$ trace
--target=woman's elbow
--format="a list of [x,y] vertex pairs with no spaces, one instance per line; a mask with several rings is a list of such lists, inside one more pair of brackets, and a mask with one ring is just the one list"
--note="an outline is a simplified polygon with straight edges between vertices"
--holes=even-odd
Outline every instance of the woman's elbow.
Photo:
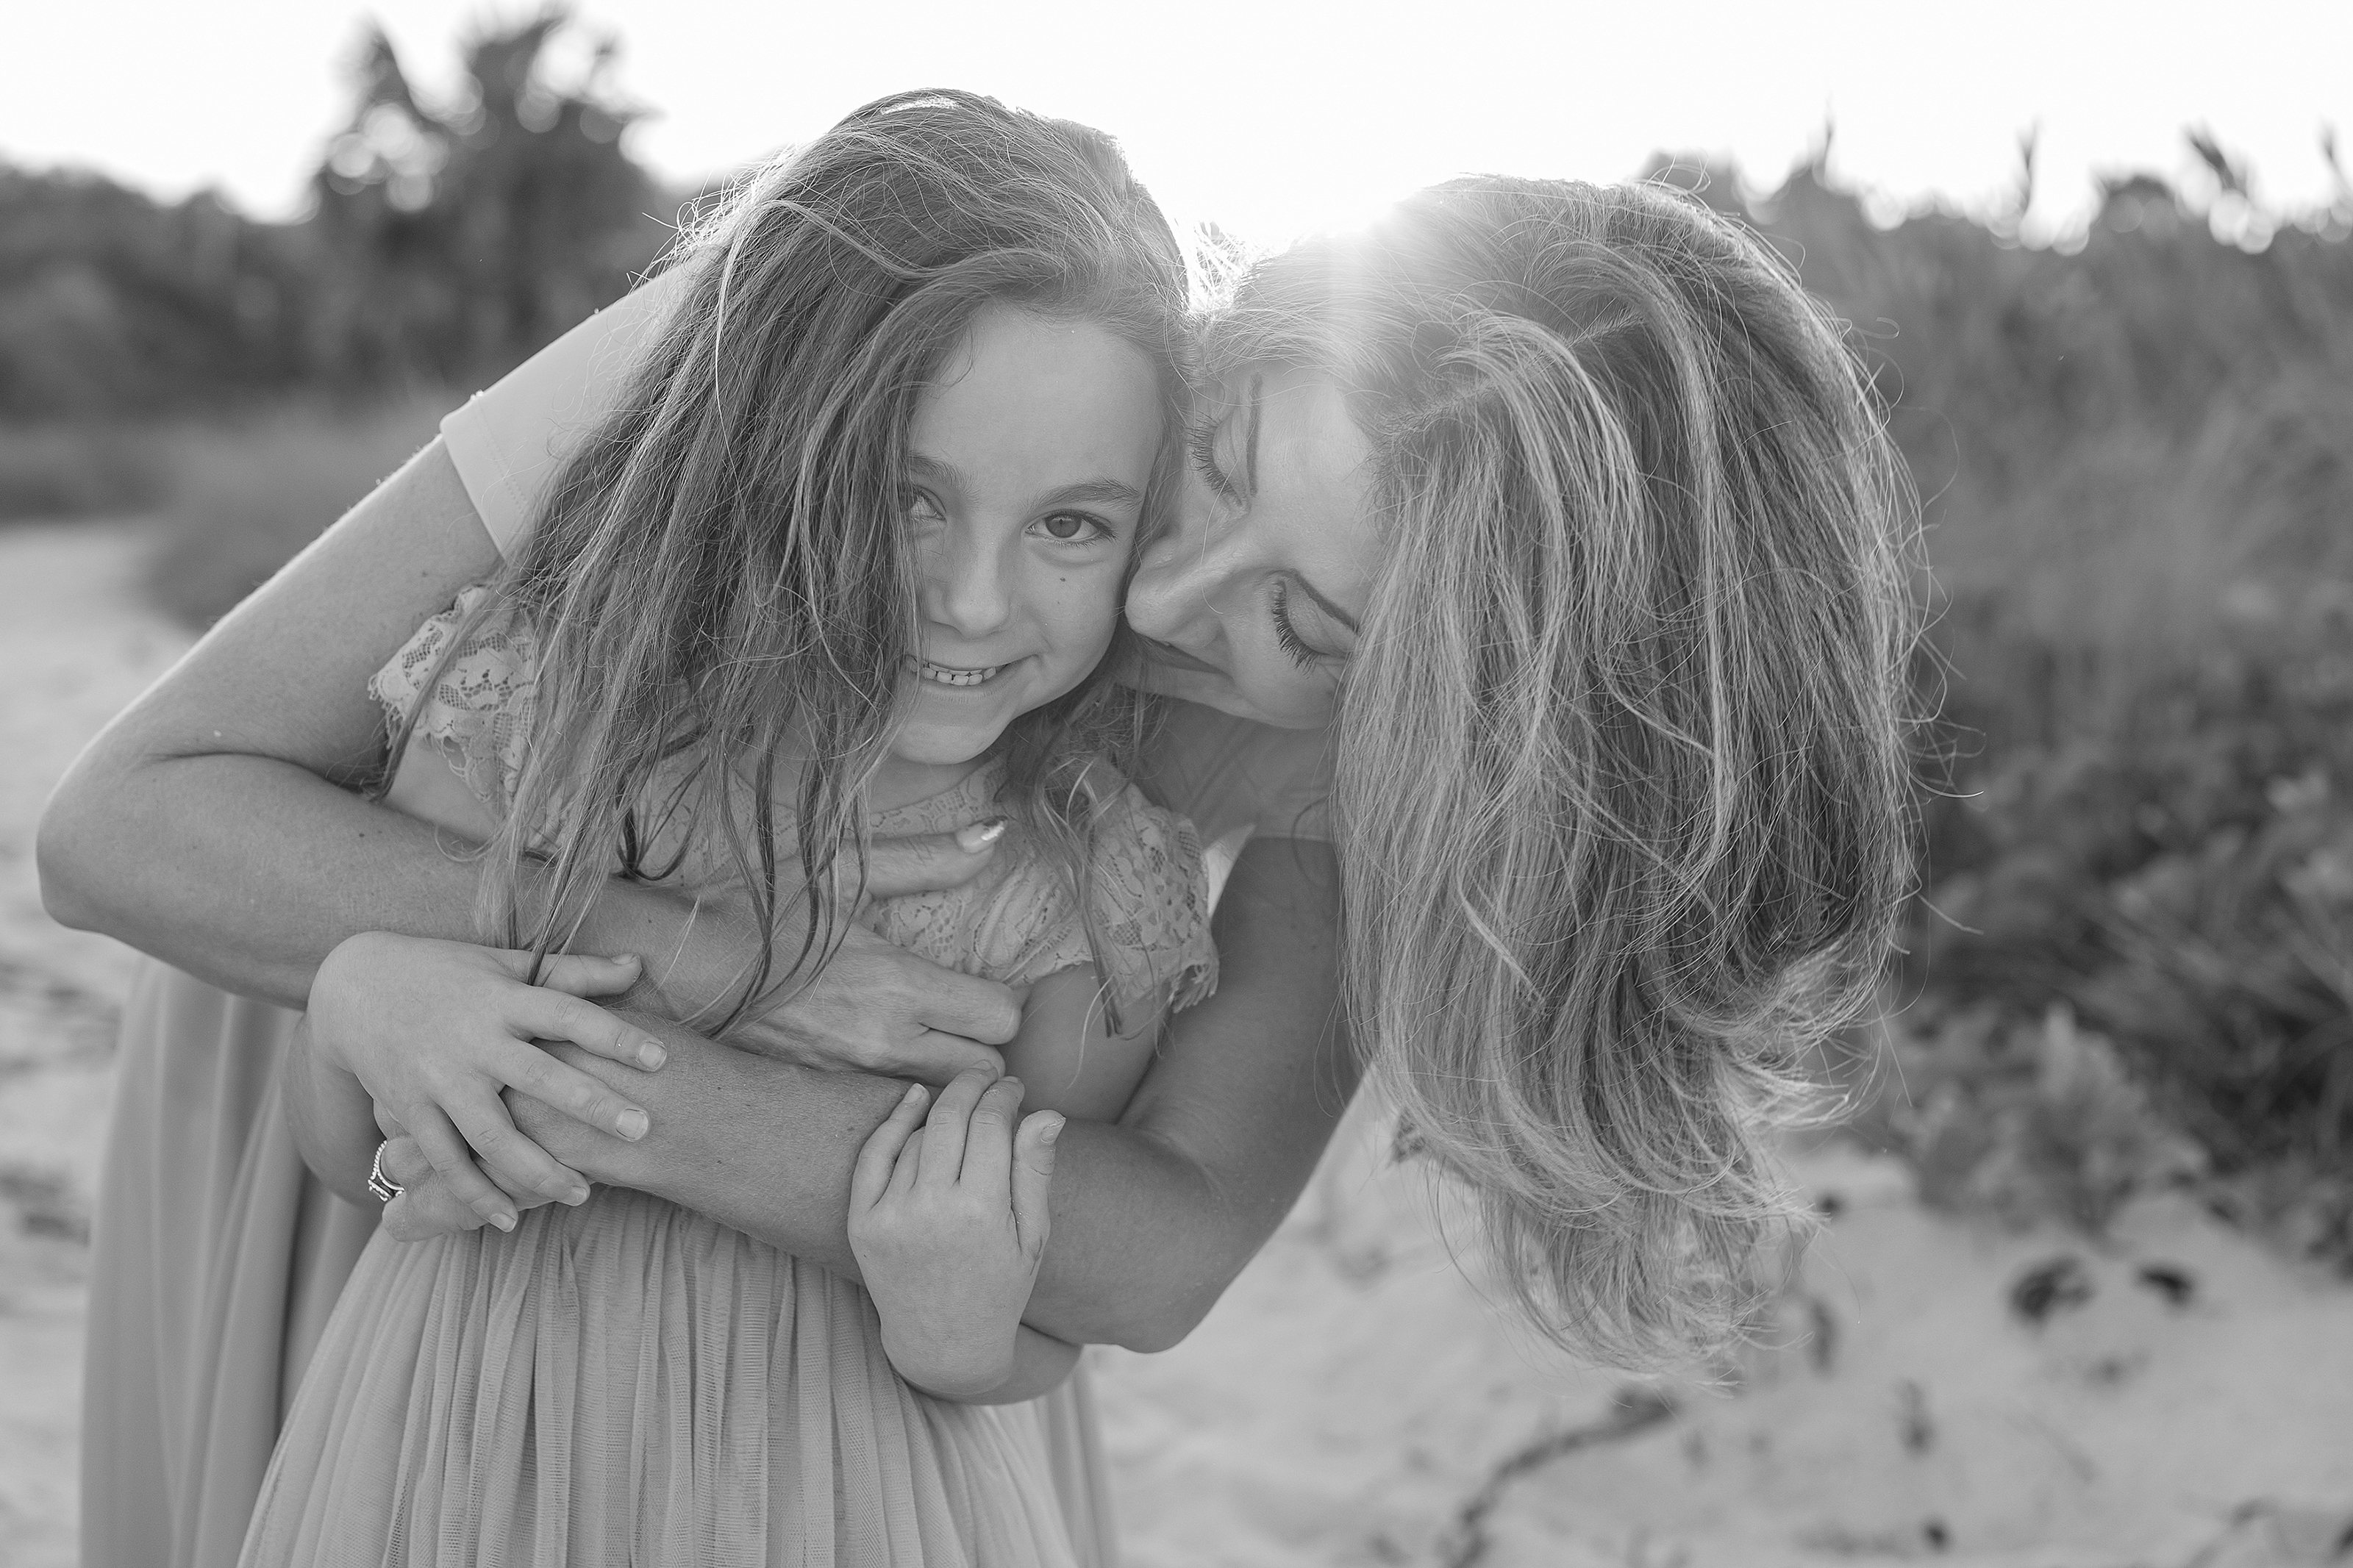
[[99,930],[106,920],[93,866],[108,835],[101,810],[96,809],[91,797],[99,792],[78,766],[61,781],[44,808],[36,834],[35,862],[43,906],[50,919],[76,930]]
[[1158,1291],[1154,1299],[1134,1304],[1139,1309],[1124,1315],[1106,1337],[1107,1342],[1139,1353],[1155,1353],[1175,1348],[1198,1326],[1221,1297],[1232,1276],[1225,1275],[1211,1280],[1196,1281]]

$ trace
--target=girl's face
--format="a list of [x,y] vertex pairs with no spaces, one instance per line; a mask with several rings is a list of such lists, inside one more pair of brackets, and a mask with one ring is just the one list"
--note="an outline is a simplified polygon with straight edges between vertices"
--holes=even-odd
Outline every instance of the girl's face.
[[1145,353],[1097,324],[1052,321],[1007,305],[986,310],[919,405],[909,432],[907,488],[921,576],[922,653],[892,754],[906,762],[944,767],[983,755],[1015,718],[1075,689],[1099,664],[1116,628],[1121,588],[1163,432],[1158,378]]
[[1238,375],[1194,427],[1187,472],[1171,526],[1141,557],[1126,599],[1130,625],[1148,641],[1136,684],[1273,725],[1310,729],[1330,721],[1384,546],[1367,504],[1371,450],[1335,386],[1300,372]]

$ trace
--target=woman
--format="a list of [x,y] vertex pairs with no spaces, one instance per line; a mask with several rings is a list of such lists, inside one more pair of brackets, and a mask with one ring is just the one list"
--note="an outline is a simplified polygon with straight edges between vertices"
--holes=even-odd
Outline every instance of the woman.
[[[1665,192],[1476,180],[1428,192],[1368,237],[1296,251],[1257,273],[1209,333],[1226,415],[1200,431],[1177,528],[1148,555],[1130,594],[1130,620],[1158,646],[1146,682],[1229,715],[1300,726],[1339,718],[1337,779],[1356,1017],[1424,1147],[1480,1188],[1511,1278],[1555,1329],[1619,1355],[1720,1330],[1737,1305],[1737,1261],[1783,1208],[1757,1149],[1754,1121],[1819,1023],[1860,1005],[1902,889],[1905,501],[1900,472],[1837,335],[1755,239]],[[464,937],[473,881],[418,832],[336,788],[373,760],[373,731],[314,693],[357,680],[495,555],[490,531],[591,385],[626,363],[627,315],[591,329],[508,385],[533,435],[500,442],[455,427],[236,615],[78,764],[43,827],[43,869],[53,909],[227,985],[294,1004],[323,951],[366,926]],[[1065,1140],[1050,1247],[1029,1321],[1059,1337],[1159,1347],[1183,1336],[1286,1210],[1344,1104],[1355,1070],[1332,1023],[1334,862],[1298,815],[1297,775],[1265,738],[1187,711],[1166,751],[1177,787],[1257,822],[1219,915],[1224,988],[1184,1020],[1122,1127]],[[842,1207],[854,1152],[896,1098],[896,1085],[712,1047],[675,1030],[659,1074],[572,1058],[651,1111],[652,1132],[633,1143],[519,1100],[523,1130],[593,1179],[647,1189],[819,1261],[844,1259]],[[795,1004],[801,1037],[869,1067],[928,1076],[1008,1030],[1008,998],[864,950]],[[332,1295],[333,1225],[245,1226],[258,1258],[211,1265],[216,1298],[251,1279],[292,1305],[273,1372],[298,1364],[313,1295]],[[412,1145],[384,1152],[411,1226],[480,1223]],[[620,891],[598,909],[588,950],[672,952],[675,915]],[[954,847],[928,844],[887,868],[898,885],[958,870]],[[458,1018],[472,998],[454,981],[434,1008]],[[135,1332],[94,1321],[93,1355]],[[848,1038],[837,1021],[859,1011],[881,1028]],[[136,1111],[142,1064],[127,1058],[125,1103]],[[385,884],[400,896],[354,901],[341,889]]]

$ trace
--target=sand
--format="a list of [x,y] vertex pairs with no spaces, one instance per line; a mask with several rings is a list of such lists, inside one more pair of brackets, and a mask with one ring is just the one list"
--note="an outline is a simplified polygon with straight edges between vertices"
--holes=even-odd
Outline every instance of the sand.
[[[1164,1355],[1093,1352],[1132,1568],[1294,1564],[1485,1564],[1494,1568],[1765,1568],[1933,1559],[1980,1568],[2234,1568],[2352,1561],[2353,1286],[2283,1262],[2177,1194],[2140,1201],[2100,1244],[2052,1228],[2020,1233],[1924,1209],[1901,1166],[1832,1142],[1792,1153],[1801,1181],[1838,1210],[1780,1304],[1778,1340],[1713,1386],[1582,1371],[1516,1330],[1453,1268],[1414,1169],[1391,1166],[1378,1114],[1361,1107],[1293,1216],[1190,1341]],[[111,1077],[113,1017],[131,957],[114,943],[58,930],[40,913],[30,851],[40,801],[78,747],[186,646],[132,591],[144,536],[128,525],[0,532],[0,1565],[48,1568],[74,1561],[74,1458],[87,1229]],[[2050,1309],[2034,1321],[2011,1304],[2031,1275]]]

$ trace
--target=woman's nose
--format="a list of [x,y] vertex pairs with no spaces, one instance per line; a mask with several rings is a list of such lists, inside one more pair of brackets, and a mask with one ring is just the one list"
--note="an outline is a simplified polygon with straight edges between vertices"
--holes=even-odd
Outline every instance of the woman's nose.
[[1203,510],[1187,506],[1139,558],[1130,584],[1126,604],[1129,624],[1144,636],[1181,646],[1198,639],[1198,632],[1214,622],[1212,598],[1235,570],[1227,530]]
[[923,609],[927,617],[967,637],[980,638],[999,629],[1009,616],[1011,595],[1007,560],[977,531],[952,528],[935,548],[925,552]]

